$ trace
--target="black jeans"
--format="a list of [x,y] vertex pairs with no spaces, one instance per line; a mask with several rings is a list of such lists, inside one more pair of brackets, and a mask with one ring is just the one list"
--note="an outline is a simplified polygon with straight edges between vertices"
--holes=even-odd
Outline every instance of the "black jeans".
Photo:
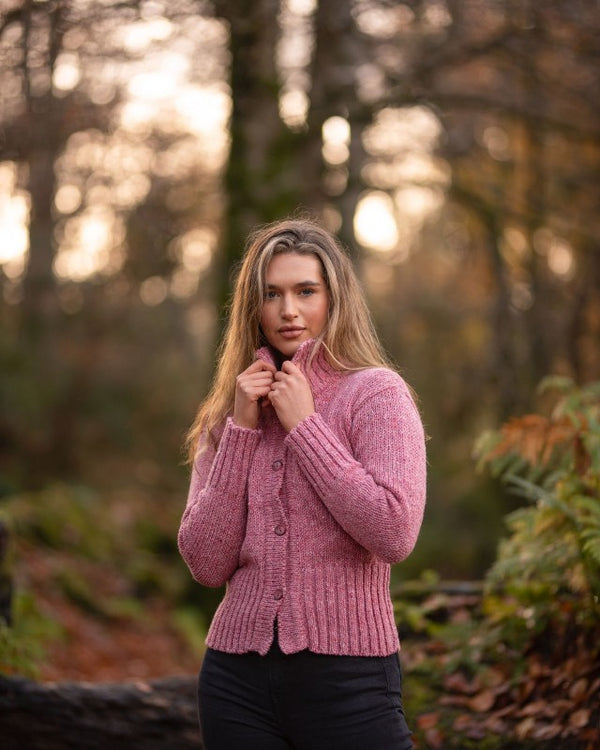
[[275,644],[265,657],[252,653],[237,655],[207,649],[199,679],[199,718],[205,750],[408,750],[413,747],[410,733],[405,720],[401,699],[401,672],[397,653],[387,657],[360,657],[320,655],[305,651],[285,656]]

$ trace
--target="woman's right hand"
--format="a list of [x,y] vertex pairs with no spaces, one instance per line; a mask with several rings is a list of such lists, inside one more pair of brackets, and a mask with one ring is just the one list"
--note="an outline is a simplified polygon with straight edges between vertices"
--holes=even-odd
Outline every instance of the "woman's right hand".
[[233,415],[233,420],[236,425],[252,429],[257,427],[261,400],[269,393],[276,371],[275,365],[261,360],[256,360],[236,378],[236,385]]

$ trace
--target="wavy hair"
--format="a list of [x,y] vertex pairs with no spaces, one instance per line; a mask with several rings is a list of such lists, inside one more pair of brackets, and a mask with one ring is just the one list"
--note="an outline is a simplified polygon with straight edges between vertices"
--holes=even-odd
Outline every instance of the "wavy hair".
[[312,254],[319,259],[329,295],[329,312],[326,326],[317,339],[309,360],[309,364],[321,346],[330,365],[337,370],[354,370],[372,367],[391,367],[378,339],[364,296],[349,257],[336,238],[310,218],[280,220],[262,227],[251,234],[236,278],[226,329],[218,350],[217,366],[210,391],[200,406],[186,440],[188,457],[191,462],[198,451],[201,436],[217,444],[217,429],[233,411],[236,377],[254,361],[257,349],[267,344],[260,327],[261,312],[264,299],[266,271],[272,256],[282,253]]

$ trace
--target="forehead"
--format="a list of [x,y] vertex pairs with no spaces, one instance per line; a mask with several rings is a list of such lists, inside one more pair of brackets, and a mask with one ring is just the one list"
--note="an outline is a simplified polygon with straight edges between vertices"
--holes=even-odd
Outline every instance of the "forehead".
[[278,253],[271,258],[266,269],[266,283],[274,285],[295,284],[307,281],[313,281],[315,282],[323,280],[323,273],[320,259],[315,254],[302,254],[290,252],[288,253]]

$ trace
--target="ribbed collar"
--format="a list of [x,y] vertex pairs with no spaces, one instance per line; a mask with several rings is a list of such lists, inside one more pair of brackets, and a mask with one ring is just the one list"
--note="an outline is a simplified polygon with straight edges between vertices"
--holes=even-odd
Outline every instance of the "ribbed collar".
[[[317,342],[317,339],[309,339],[301,344],[291,359],[293,363],[299,367],[308,379],[314,395],[334,386],[343,375],[343,371],[334,369],[327,360],[323,345],[319,347],[309,366],[309,358]],[[265,346],[256,351],[256,357],[277,366],[276,358],[271,347]]]

